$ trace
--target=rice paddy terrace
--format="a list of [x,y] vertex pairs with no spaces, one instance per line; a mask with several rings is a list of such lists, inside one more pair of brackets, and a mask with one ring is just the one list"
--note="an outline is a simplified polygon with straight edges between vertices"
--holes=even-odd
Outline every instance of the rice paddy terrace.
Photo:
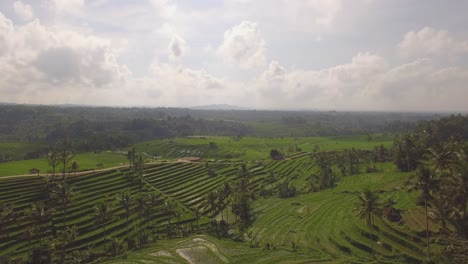
[[[132,252],[125,260],[115,260],[110,263],[248,263],[310,263],[315,262],[338,263],[423,263],[425,254],[423,226],[424,222],[421,212],[415,205],[417,193],[410,193],[401,188],[408,175],[396,173],[388,165],[388,171],[381,173],[356,175],[344,178],[336,188],[286,199],[274,198],[258,198],[253,209],[256,218],[254,223],[244,235],[244,243],[235,243],[230,240],[222,240],[207,236],[198,236],[166,242],[141,251]],[[371,242],[369,229],[364,220],[358,218],[355,206],[357,201],[354,192],[370,186],[381,192],[383,198],[394,198],[398,202],[394,207],[404,210],[403,221],[397,224],[383,218],[377,218],[374,225],[375,232],[373,237],[377,259],[372,258]],[[266,167],[270,169],[287,170],[295,167],[296,162],[301,161],[306,163],[304,156],[291,161],[273,162]],[[263,169],[257,169],[251,187],[255,188],[261,180]],[[437,232],[437,226],[431,224],[430,229]]]
[[[369,230],[365,222],[357,216],[355,208],[356,198],[354,192],[370,187],[381,192],[383,198],[393,198],[397,200],[396,208],[403,210],[403,223],[398,225],[385,219],[376,219],[374,239],[376,243],[375,249],[378,263],[421,263],[424,258],[424,238],[420,211],[415,204],[417,194],[408,192],[402,188],[408,175],[395,172],[391,164],[380,163],[383,172],[350,176],[341,179],[337,187],[319,192],[309,193],[307,182],[309,176],[318,169],[307,153],[300,152],[286,160],[247,162],[249,174],[248,189],[256,193],[273,188],[272,175],[276,178],[276,182],[291,181],[302,194],[295,197],[284,199],[273,197],[257,197],[253,205],[254,223],[244,235],[244,243],[221,240],[208,236],[181,238],[177,240],[159,240],[156,245],[141,251],[132,252],[124,262],[118,259],[114,262],[135,263],[145,263],[150,260],[159,263],[273,263],[308,263],[312,262],[361,263],[372,261]],[[58,199],[50,198],[46,188],[51,182],[49,178],[36,176],[4,178],[0,179],[0,204],[11,204],[15,220],[2,222],[0,237],[0,255],[27,258],[30,248],[50,240],[66,226],[76,226],[77,236],[67,247],[69,254],[77,249],[103,250],[108,237],[123,239],[138,227],[163,235],[169,222],[193,229],[198,223],[202,228],[208,226],[212,212],[207,197],[210,192],[220,188],[225,183],[235,182],[239,177],[240,163],[224,162],[197,163],[181,162],[163,162],[145,165],[143,173],[143,187],[129,174],[128,169],[115,169],[68,178],[67,183],[77,187],[64,216]],[[116,201],[117,194],[127,190],[135,199],[139,193],[153,194],[154,218],[148,219],[140,217],[136,202],[131,207],[127,225],[125,209]],[[25,236],[25,229],[38,224],[30,215],[31,203],[42,202],[53,210],[47,222],[37,226],[45,231],[40,235],[34,235],[29,243]],[[104,222],[97,222],[93,213],[97,204],[107,202],[112,208],[113,218]],[[176,214],[169,213],[164,206],[168,200],[174,201]],[[199,212],[204,216],[197,220]],[[54,228],[44,228],[47,224]],[[249,248],[249,244],[259,246]]]
[[164,159],[171,158],[178,158],[190,156],[194,156],[211,159],[230,159],[234,158],[242,160],[250,160],[265,159],[269,158],[269,152],[273,149],[278,149],[287,156],[293,155],[298,152],[309,152],[321,150],[337,150],[353,148],[368,149],[381,145],[388,146],[392,144],[392,137],[387,135],[379,134],[370,136],[311,137],[291,138],[292,137],[276,138],[236,137],[196,136],[181,138],[148,141],[139,143],[134,146],[137,152],[143,152],[148,154],[148,156],[158,156]]

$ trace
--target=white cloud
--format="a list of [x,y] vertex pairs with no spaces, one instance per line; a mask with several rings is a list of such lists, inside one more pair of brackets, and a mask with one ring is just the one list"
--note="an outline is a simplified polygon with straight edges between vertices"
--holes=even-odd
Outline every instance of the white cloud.
[[468,41],[458,41],[452,38],[447,30],[439,30],[429,27],[425,27],[418,31],[411,31],[405,34],[404,38],[398,45],[399,50],[406,56],[435,55],[450,55],[468,52]]
[[188,48],[187,45],[186,41],[179,36],[175,35],[173,35],[168,46],[169,52],[171,58],[179,58],[183,56],[186,52]]
[[245,0],[226,0],[227,9],[232,16],[261,22],[274,30],[279,31],[320,32],[328,31],[334,24],[339,13],[343,8],[342,0],[310,0],[306,1],[296,0],[281,0],[273,2],[266,0],[247,1]]
[[274,60],[254,83],[250,83],[251,91],[255,91],[256,97],[256,105],[261,107],[292,108],[345,109],[372,110],[434,110],[459,110],[466,109],[466,100],[468,93],[465,83],[468,78],[468,71],[462,68],[437,66],[429,59],[419,59],[406,64],[391,67],[385,59],[377,55],[369,53],[359,53],[348,63],[319,70],[287,69]]
[[64,15],[68,13],[74,13],[77,11],[82,9],[85,5],[85,1],[83,0],[46,0],[46,4],[49,8],[53,10],[58,14]]
[[265,41],[260,35],[256,23],[248,21],[242,21],[241,23],[228,30],[224,34],[224,40],[217,52],[226,62],[236,64],[244,68],[250,68],[262,65],[265,63]]
[[[4,74],[0,75],[0,90],[2,97],[11,98],[20,98],[27,97],[31,100],[42,100],[49,103],[56,95],[68,96],[81,94],[81,96],[96,89],[109,89],[115,85],[123,85],[131,74],[125,65],[118,64],[115,56],[107,41],[94,37],[83,35],[72,31],[54,30],[44,26],[37,20],[22,26],[16,26],[0,12],[0,44],[3,48],[0,54],[0,71]],[[41,94],[44,96],[34,97],[35,94]],[[49,98],[51,94],[55,95]]]
[[177,7],[173,2],[172,0],[149,0],[150,3],[158,14],[164,18],[168,18],[172,17],[176,14],[177,8]]
[[368,53],[360,53],[353,57],[351,63],[339,65],[321,70],[308,70],[296,69],[288,71],[277,62],[272,62],[266,71],[262,74],[257,83],[260,94],[260,98],[265,98],[264,105],[281,105],[281,107],[288,107],[294,106],[304,108],[326,108],[345,107],[342,103],[349,100],[350,102],[357,98],[359,99],[372,94],[369,84],[383,72],[388,66],[384,59],[379,56]]
[[15,13],[21,20],[26,21],[30,20],[34,18],[34,12],[32,6],[28,4],[26,4],[21,1],[16,1],[14,2],[13,3],[13,9]]
[[[227,96],[226,85],[224,80],[215,77],[203,70],[194,70],[189,68],[167,64],[154,63],[151,67],[151,81],[154,87],[149,91],[155,92],[163,98],[157,101],[165,105],[190,106],[201,104],[205,102],[215,103],[222,99],[223,96]],[[154,101],[156,98],[152,98]]]
[[178,34],[177,29],[168,23],[164,23],[160,29],[155,32],[155,36],[159,38],[163,41],[168,41],[167,48],[167,54],[170,60],[174,60],[179,59],[187,54],[191,50],[186,40],[182,36]]

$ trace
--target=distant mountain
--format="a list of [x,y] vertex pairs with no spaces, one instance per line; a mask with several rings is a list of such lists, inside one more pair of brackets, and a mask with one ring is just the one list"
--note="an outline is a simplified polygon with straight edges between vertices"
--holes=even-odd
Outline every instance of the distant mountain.
[[248,110],[248,108],[245,108],[233,105],[223,104],[215,104],[211,105],[207,105],[190,107],[190,109],[197,110]]

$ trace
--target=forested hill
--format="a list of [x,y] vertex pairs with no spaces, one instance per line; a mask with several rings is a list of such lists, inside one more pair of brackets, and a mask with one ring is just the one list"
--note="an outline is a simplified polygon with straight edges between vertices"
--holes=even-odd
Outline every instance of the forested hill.
[[414,128],[417,121],[422,120],[430,120],[441,116],[434,114],[423,114],[353,112],[285,111],[227,110],[197,110],[178,108],[121,108],[99,107],[60,106],[15,105],[0,105],[0,141],[16,141],[52,143],[65,138],[74,140],[79,151],[86,151],[121,147],[145,140],[159,138],[166,138],[195,135],[260,136],[276,137],[281,136],[319,136],[342,135],[370,133],[398,133]]

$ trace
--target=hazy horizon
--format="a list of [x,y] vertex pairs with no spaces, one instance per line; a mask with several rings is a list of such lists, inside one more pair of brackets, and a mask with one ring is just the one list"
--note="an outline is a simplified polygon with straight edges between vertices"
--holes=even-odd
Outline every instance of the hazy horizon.
[[96,106],[139,107],[188,107],[223,104],[262,110],[290,110],[416,112],[467,112],[468,82],[468,17],[464,14],[468,7],[467,1],[379,1],[369,0],[347,1],[338,0],[276,1],[227,0],[223,1],[127,0],[65,0],[19,1],[7,0],[0,2],[0,101],[23,104],[70,104]]

